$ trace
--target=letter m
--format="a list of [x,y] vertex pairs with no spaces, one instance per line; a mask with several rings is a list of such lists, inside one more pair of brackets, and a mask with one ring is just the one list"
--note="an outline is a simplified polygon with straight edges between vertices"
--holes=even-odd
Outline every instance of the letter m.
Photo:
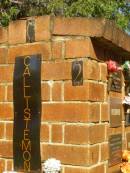
[[24,141],[26,140],[22,140],[22,150],[26,151],[30,151],[29,150],[31,151],[31,142],[30,140]]

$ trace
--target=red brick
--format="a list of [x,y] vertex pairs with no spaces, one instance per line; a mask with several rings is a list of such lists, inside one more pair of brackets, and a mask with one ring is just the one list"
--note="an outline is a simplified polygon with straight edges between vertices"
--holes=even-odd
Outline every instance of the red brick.
[[52,58],[55,59],[61,59],[62,57],[62,42],[52,42]]
[[84,103],[56,103],[58,104],[54,103],[55,104],[51,103],[53,104],[42,104],[42,113],[43,111],[42,115],[42,119],[45,121],[54,121],[58,122],[56,121],[67,122],[87,122],[88,120],[88,104]]
[[7,90],[7,101],[13,101],[13,86],[12,85],[8,85]]
[[100,63],[100,79],[103,81],[107,81],[108,72],[107,69],[107,65],[104,63]]
[[50,31],[50,16],[39,16],[41,17],[36,17],[35,22],[35,37],[36,41],[47,40],[49,40],[51,36]]
[[[107,142],[109,139],[109,135],[111,135],[111,129],[109,126],[109,124],[106,124],[105,127],[106,138]],[[114,129],[113,133],[113,135],[116,128],[113,128],[112,129]],[[118,128],[117,127],[117,129],[118,129]]]
[[0,104],[0,119],[3,120],[12,120],[13,118],[13,108],[12,104]]
[[89,56],[89,48],[90,40],[88,39],[84,40],[69,40],[65,42],[65,57],[68,58],[82,57],[86,57]]
[[65,173],[89,173],[89,170],[88,172],[87,168],[83,167],[85,168],[79,167],[81,168],[77,167],[65,167],[64,172]]
[[130,40],[130,39],[127,34],[123,32],[117,27],[116,27],[114,22],[107,20],[106,22],[106,26],[105,26],[103,34],[104,38],[113,43],[124,49],[124,48],[129,51],[130,49],[129,44],[128,44]]
[[51,56],[51,49],[50,44],[49,42],[45,43],[47,42],[43,43],[35,43],[31,44],[21,45],[14,47],[10,47],[8,53],[8,63],[14,63],[15,59],[15,57],[22,56],[37,54],[41,54],[41,55],[43,59],[41,60],[48,60]]
[[72,82],[66,82],[64,85],[64,99],[67,100],[76,100],[83,101],[88,100],[88,93],[89,95],[88,90],[88,83],[83,82],[85,83],[81,86],[72,86]]
[[62,87],[61,83],[54,83],[52,87],[52,100],[55,101],[61,101],[62,95]]
[[90,83],[89,81],[89,100],[94,101],[104,101],[104,99],[105,89],[103,84],[95,83]]
[[5,64],[6,63],[8,50],[6,47],[2,47],[1,49],[0,47],[0,64]]
[[109,159],[109,147],[108,143],[103,143],[101,146],[101,161],[104,161]]
[[50,99],[50,87],[48,83],[43,83],[42,86],[42,100],[45,101],[49,101]]
[[[92,59],[100,59],[102,56],[104,57],[103,55],[105,54],[102,53],[102,47],[101,50],[98,48],[95,45],[91,37],[90,44],[89,44],[89,56],[88,57],[91,57]],[[103,54],[103,55],[102,55]]]
[[89,136],[88,131],[88,127],[87,125],[83,126],[79,125],[66,125],[65,128],[65,134],[64,139],[65,143],[70,144],[81,144],[79,145],[84,144],[88,144],[88,140]]
[[7,65],[8,66],[0,66],[0,74],[3,74],[1,75],[0,76],[0,80],[1,84],[3,82],[12,82],[13,80],[13,71],[14,69],[12,65],[11,66]]
[[87,79],[100,80],[100,76],[99,73],[100,75],[100,70],[98,62],[97,62],[93,60],[86,60],[88,61],[84,62],[84,78]]
[[[130,51],[129,42],[130,42],[130,37],[128,37],[128,35],[126,33],[121,33],[121,30],[118,29],[118,33],[117,33],[113,35],[112,33],[112,37],[114,37],[114,39],[113,38],[112,39],[115,44],[119,45],[120,47],[122,47],[123,49]],[[114,35],[116,35],[116,36],[114,37]],[[108,33],[107,35],[109,35]],[[115,31],[116,32],[116,31]],[[116,34],[117,34],[117,35]],[[123,39],[122,39],[123,38]]]
[[61,143],[62,141],[62,132],[63,134],[62,130],[62,126],[57,124],[53,124],[52,127],[52,133],[51,131],[52,136],[51,139],[52,137],[52,142],[55,143],[56,142],[57,143]]
[[43,63],[42,66],[42,80],[60,80],[71,79],[71,63],[69,62],[45,62],[47,63]]
[[108,95],[107,94],[107,99],[109,95],[109,97],[114,97],[122,99],[122,93],[121,93],[110,91]]
[[99,147],[98,145],[90,147],[89,148],[85,146],[78,146],[64,145],[47,145],[43,144],[42,147],[42,160],[45,160],[51,157],[57,158],[59,160],[64,164],[78,165],[83,166],[91,165],[95,164],[99,162]]
[[13,149],[12,142],[10,141],[0,141],[0,157],[7,158],[12,158],[13,154]]
[[4,137],[4,123],[1,123],[0,121],[0,139],[3,139]]
[[67,145],[69,146],[63,145],[47,145],[43,144],[42,147],[42,160],[45,160],[49,158],[56,158],[62,162],[63,164],[80,165],[85,165],[85,167],[88,163],[88,149],[87,147],[77,146],[73,146]]
[[106,102],[106,104],[101,104],[101,121],[109,121],[109,106]]
[[7,171],[9,171],[13,170],[13,160],[10,159],[10,161],[8,158],[7,163]]
[[103,142],[105,141],[105,126],[103,125],[91,125],[89,128],[89,143],[91,144]]
[[[90,49],[92,52],[93,56],[90,58],[94,58],[94,56],[97,60],[104,60],[104,62],[107,58],[111,56],[112,55],[106,55],[106,50],[107,49],[103,48],[102,44],[98,44],[100,43],[95,40],[94,41],[92,37],[91,39],[91,46],[90,44],[91,49]],[[100,65],[100,61],[99,62]]]
[[18,21],[14,21],[10,23],[9,28],[9,41],[8,39],[9,43],[9,44],[13,44],[24,43],[26,42],[26,20],[16,20]]
[[121,169],[120,171],[120,164],[117,164],[117,165],[110,167],[108,167],[108,173],[120,173]]
[[8,140],[12,140],[13,138],[13,123],[6,123],[6,139]]
[[93,165],[99,162],[99,146],[97,145],[93,146],[90,146],[89,149],[89,155],[88,159],[89,165]]
[[111,43],[115,44],[120,47],[127,50],[128,51],[130,51],[129,43],[130,39],[129,37],[118,28],[116,26],[112,21],[106,20],[102,18],[97,19],[93,18],[91,18],[71,17],[67,18],[63,17],[56,17],[55,19],[54,17],[53,34],[56,35],[70,35],[70,36],[74,35],[78,36],[79,35],[96,37],[103,38]]
[[45,124],[41,124],[40,137],[41,135],[40,140],[44,142],[49,142],[49,126]]
[[0,86],[0,101],[5,101],[5,86],[1,85]]
[[89,173],[104,173],[105,172],[105,168],[103,164],[96,166],[92,168],[90,168]]
[[54,19],[54,25],[53,34],[58,35],[82,35],[93,36],[98,35],[99,37],[102,33],[104,28],[103,25],[105,24],[105,20],[103,19],[92,19],[77,17],[79,18],[73,17],[68,18],[62,17],[57,17],[55,18]]
[[8,33],[7,30],[8,32],[7,28],[1,27],[0,28],[0,43],[4,43],[7,42],[8,38]]
[[99,122],[100,118],[100,105],[95,103],[93,103],[89,105],[89,122]]
[[5,160],[4,159],[0,159],[0,172],[3,173],[1,172],[5,171]]
[[69,40],[65,42],[65,58],[77,58],[84,57],[82,58],[90,57],[94,59],[97,59],[97,51],[95,49],[95,45],[94,45],[92,40],[89,38],[88,37],[86,40],[83,39]]

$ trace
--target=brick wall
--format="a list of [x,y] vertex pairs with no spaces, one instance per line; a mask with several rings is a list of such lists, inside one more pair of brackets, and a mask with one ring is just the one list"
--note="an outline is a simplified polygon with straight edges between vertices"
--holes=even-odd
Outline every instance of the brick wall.
[[[130,131],[130,127],[124,128],[124,118],[121,127],[114,129],[109,127],[109,105],[108,100],[111,95],[121,99],[125,93],[107,93],[107,67],[105,61],[111,57],[121,57],[122,59],[123,49],[119,54],[114,52],[114,48],[108,49],[104,42],[98,44],[91,36],[101,37],[103,32],[102,26],[105,24],[105,20],[91,20],[80,18],[56,18],[47,16],[33,18],[35,21],[35,42],[31,43],[26,43],[26,24],[29,18],[13,22],[11,22],[8,28],[0,28],[0,173],[4,170],[12,170],[13,168],[12,144],[13,124],[13,99],[12,84],[15,57],[20,56],[36,54],[42,54],[42,79],[41,83],[42,87],[42,110],[41,133],[41,150],[42,162],[51,157],[61,160],[63,166],[62,173],[106,173],[118,170],[119,164],[116,167],[108,168],[108,135],[122,133],[124,142],[126,134]],[[72,86],[71,66],[74,60],[83,60],[83,74],[84,80],[82,86]],[[115,48],[120,46],[118,44],[106,30],[104,38],[112,41],[111,45],[115,44]],[[125,49],[129,52],[129,47],[126,45]],[[124,49],[123,40],[120,44]],[[127,41],[128,37],[124,37],[124,41]],[[126,145],[123,146],[125,149]]]

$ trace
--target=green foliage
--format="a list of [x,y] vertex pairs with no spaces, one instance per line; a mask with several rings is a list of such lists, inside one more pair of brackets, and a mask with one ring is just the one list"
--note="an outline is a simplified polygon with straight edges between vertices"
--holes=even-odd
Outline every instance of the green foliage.
[[1,0],[0,5],[0,25],[5,26],[7,26],[10,21],[13,20],[23,17],[30,16],[40,15],[49,14],[53,15],[72,16],[93,17],[104,17],[108,19],[115,20],[119,27],[123,29],[124,30],[128,30],[130,31],[129,21],[130,17],[130,7],[129,3],[126,2],[126,0],[23,0],[18,2],[23,2],[21,3],[17,3],[13,1],[15,0]]
[[3,26],[7,26],[9,23],[9,21],[17,19],[18,15],[20,11],[21,10],[17,7],[19,6],[13,6],[10,0],[1,0],[0,7],[0,24]]

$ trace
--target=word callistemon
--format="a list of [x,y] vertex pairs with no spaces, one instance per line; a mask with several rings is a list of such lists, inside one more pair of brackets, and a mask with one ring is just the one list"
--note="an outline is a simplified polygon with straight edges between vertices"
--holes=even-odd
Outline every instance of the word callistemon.
[[53,158],[46,160],[44,164],[43,165],[43,169],[42,170],[46,173],[59,173],[59,172],[61,169],[61,162],[60,161]]

